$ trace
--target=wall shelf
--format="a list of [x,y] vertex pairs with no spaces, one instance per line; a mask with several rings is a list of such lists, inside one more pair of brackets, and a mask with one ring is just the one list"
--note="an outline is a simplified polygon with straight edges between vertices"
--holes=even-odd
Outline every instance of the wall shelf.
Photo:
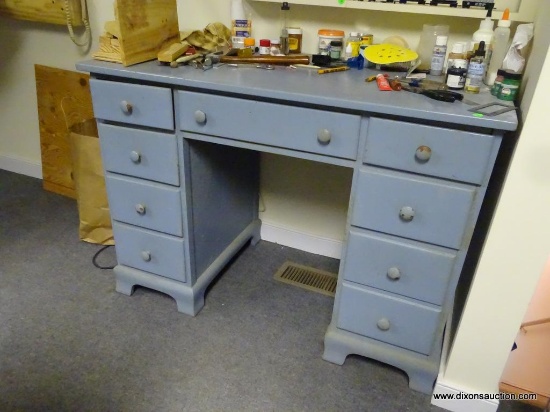
[[[463,8],[461,7],[453,8],[446,5],[430,6],[429,1],[424,5],[409,3],[404,4],[353,0],[347,0],[340,4],[338,0],[293,0],[289,4],[329,7],[348,9],[357,9],[421,14],[472,18],[481,19],[485,17],[486,11],[480,8]],[[506,7],[510,8],[510,20],[520,22],[530,22],[534,21],[535,15],[541,0],[495,0],[495,9],[493,12],[493,19],[500,19],[503,11]],[[275,0],[252,0],[256,1],[280,3],[282,1]]]

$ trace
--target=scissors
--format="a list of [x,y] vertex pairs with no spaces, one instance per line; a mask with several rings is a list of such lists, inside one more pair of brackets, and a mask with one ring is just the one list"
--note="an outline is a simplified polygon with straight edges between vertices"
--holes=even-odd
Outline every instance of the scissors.
[[456,100],[461,101],[465,98],[461,93],[445,90],[426,90],[419,87],[413,87],[402,85],[402,89],[411,92],[424,95],[430,98],[438,101],[449,102],[455,102]]

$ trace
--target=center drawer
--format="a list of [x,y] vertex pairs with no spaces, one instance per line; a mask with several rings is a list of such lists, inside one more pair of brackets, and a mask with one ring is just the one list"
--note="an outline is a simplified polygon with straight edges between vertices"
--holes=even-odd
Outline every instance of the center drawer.
[[230,97],[184,91],[179,91],[177,95],[179,107],[180,130],[261,144],[348,159],[356,159],[357,155],[360,125],[360,116],[307,108],[297,107]]
[[351,222],[355,226],[456,249],[461,248],[471,208],[477,189],[473,186],[440,180],[432,178],[372,168],[359,171]]
[[427,305],[381,293],[344,282],[342,286],[337,324],[339,328],[427,355],[431,350],[434,335],[438,326],[441,309],[438,307]]

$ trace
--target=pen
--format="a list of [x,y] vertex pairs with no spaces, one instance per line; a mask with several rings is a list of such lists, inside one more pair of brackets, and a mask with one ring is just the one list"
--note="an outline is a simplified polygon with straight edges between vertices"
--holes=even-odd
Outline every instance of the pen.
[[336,67],[332,68],[322,69],[318,70],[318,74],[322,74],[336,72],[349,70],[349,67],[345,66],[339,66],[341,67]]

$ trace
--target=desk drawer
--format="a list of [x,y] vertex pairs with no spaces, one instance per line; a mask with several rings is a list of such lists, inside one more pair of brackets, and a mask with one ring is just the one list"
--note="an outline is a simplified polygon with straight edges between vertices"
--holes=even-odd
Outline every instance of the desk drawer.
[[96,118],[107,120],[170,130],[174,129],[172,96],[171,89],[159,87],[91,79],[90,84],[94,111]]
[[495,137],[490,135],[474,133],[385,119],[373,118],[369,122],[366,149],[364,156],[364,162],[370,164],[477,184],[481,184],[484,179],[493,148]]
[[183,238],[178,238],[130,226],[116,222],[113,222],[113,230],[116,244],[115,245],[118,263],[124,265],[173,279],[182,282],[186,281],[185,269],[184,242]]
[[178,153],[176,139],[173,134],[162,133],[144,130],[134,129],[99,123],[98,128],[100,137],[103,163],[106,170],[113,172],[179,186]]
[[352,225],[456,249],[461,247],[472,203],[476,192],[475,187],[462,184],[442,181],[431,178],[375,169],[360,170],[352,216]]
[[180,91],[178,95],[180,128],[185,131],[223,137],[260,144],[349,159],[356,159],[360,124],[360,116],[313,109],[296,107],[229,97]]
[[337,324],[339,328],[427,355],[431,350],[435,333],[438,326],[441,308],[402,299],[343,282]]
[[140,181],[123,177],[115,176],[110,174],[106,176],[106,184],[109,197],[110,212],[113,219],[123,222],[178,236],[183,237],[181,196],[180,189],[151,182]]
[[372,232],[355,229],[351,229],[348,239],[344,269],[344,279],[350,281],[438,305],[443,304],[450,276],[452,272],[456,256],[456,251]]

